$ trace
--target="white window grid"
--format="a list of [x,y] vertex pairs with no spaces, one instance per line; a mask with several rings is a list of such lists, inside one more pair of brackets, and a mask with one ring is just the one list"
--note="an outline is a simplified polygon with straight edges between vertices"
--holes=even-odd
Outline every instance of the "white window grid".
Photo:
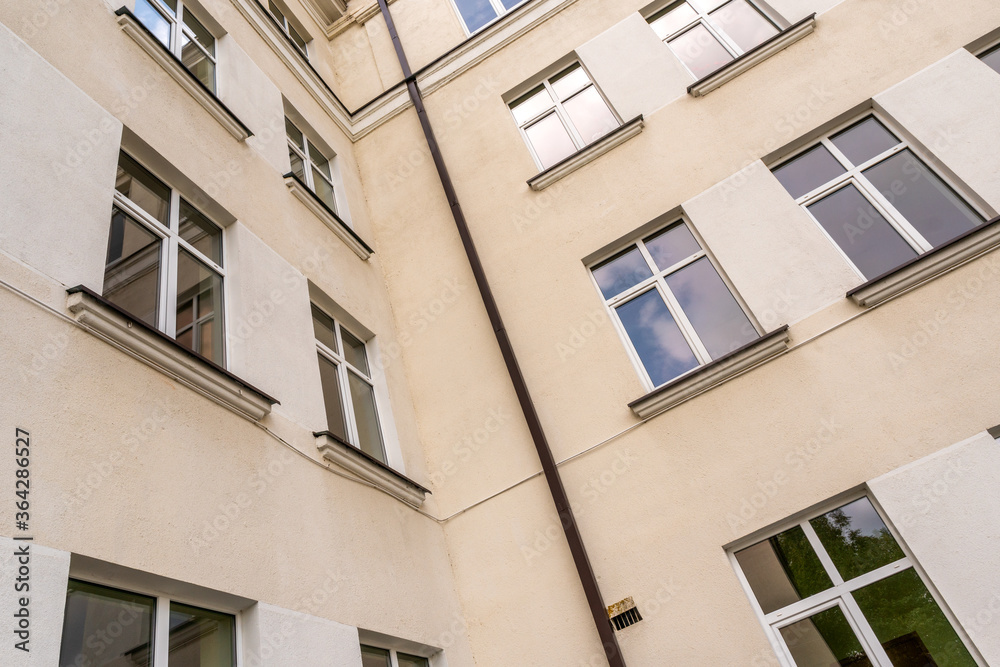
[[284,10],[276,4],[273,0],[268,0],[269,11],[276,20],[293,43],[298,51],[308,60],[308,45],[307,41],[289,21],[285,15],[287,10]]
[[288,148],[303,162],[303,175],[306,186],[313,192],[317,192],[315,179],[317,175],[326,182],[334,196],[334,202],[323,202],[331,205],[332,210],[337,214],[336,197],[337,190],[334,186],[331,163],[332,159],[328,159],[298,126],[286,117],[286,122],[293,126],[301,135],[303,139],[303,145],[299,146],[291,136],[287,137]]
[[[862,195],[889,223],[918,255],[933,250],[932,245],[863,174],[865,170],[905,150],[912,152],[930,172],[936,176],[963,202],[969,206],[984,220],[989,217],[983,209],[963,194],[963,190],[945,174],[941,173],[925,155],[908,141],[880,113],[872,112],[837,126],[817,142],[811,143],[769,167],[773,171],[820,145],[825,146],[844,168],[846,172],[799,197],[795,200],[816,224],[822,233],[861,279],[868,279],[814,216],[808,207],[846,187],[854,185]],[[831,141],[831,137],[868,119],[873,117],[880,123],[899,141],[897,145],[858,165],[854,165]]]
[[499,20],[506,14],[526,3],[529,0],[521,0],[515,5],[509,9],[504,6],[500,0],[487,0],[496,13],[496,17],[474,31],[471,31],[466,24],[465,19],[457,4],[456,0],[451,0],[451,3],[465,32],[466,36],[470,36],[476,33],[481,32]]
[[[213,92],[218,93],[217,63],[214,45],[209,49],[201,43],[195,34],[184,24],[184,15],[187,10],[183,0],[177,0],[177,8],[176,15],[160,0],[147,0],[150,6],[166,20],[170,26],[170,43],[167,48],[178,58],[182,58],[182,49],[186,45],[181,38],[183,34],[197,48],[213,63]],[[199,20],[199,23],[205,24]],[[197,16],[193,17],[197,20]]]
[[[535,150],[526,132],[530,127],[544,120],[555,113],[568,133],[578,151],[589,145],[579,133],[563,105],[567,102],[591,88],[596,90],[620,125],[621,119],[581,63],[576,63],[561,70],[556,75],[549,77],[513,102],[509,106],[512,112],[519,102],[524,102],[544,88],[553,101],[552,105],[518,125],[521,135],[538,167],[542,169],[542,163]],[[569,93],[561,100],[556,93],[551,83],[572,72],[575,68],[580,68],[587,76],[587,83]]]
[[[625,248],[594,262],[588,267],[594,287],[604,297],[592,270],[610,259],[629,251],[636,245],[653,275],[618,295],[604,300],[605,305],[633,364],[639,373],[647,389],[654,389],[657,385],[653,382],[617,313],[617,307],[655,289],[663,300],[698,361],[698,365],[688,373],[713,360],[678,301],[666,283],[666,277],[704,258],[708,259],[750,322],[759,337],[763,332],[750,310],[718,265],[705,249],[705,244],[687,219],[681,218],[658,230],[645,234]],[[699,250],[687,257],[680,260],[664,270],[660,270],[646,246],[644,240],[664,232],[683,223],[700,246]],[[669,382],[678,379],[673,377]]]
[[[369,644],[362,644],[364,646],[389,652],[390,666],[393,667],[399,667],[398,656],[399,651],[395,649],[386,648]],[[409,655],[413,655],[403,651],[402,653]],[[427,660],[429,665],[429,661],[426,657],[421,659]],[[415,657],[421,657],[420,655]]]
[[[196,324],[201,323],[214,316],[224,325],[223,331],[228,331],[225,320],[226,286],[226,271],[224,267],[206,256],[180,236],[179,231],[181,195],[177,190],[164,183],[170,190],[168,205],[168,222],[166,226],[117,190],[114,194],[114,205],[129,217],[136,221],[160,240],[160,273],[158,291],[157,329],[175,339]],[[178,331],[176,327],[178,262],[179,252],[181,248],[222,278],[223,292],[222,296],[223,312],[206,317],[197,316],[192,318],[192,322]],[[219,363],[220,367],[226,365],[226,347],[224,343]],[[221,258],[225,256],[225,240],[220,227]],[[193,302],[194,314],[200,313],[197,296]],[[195,340],[193,344],[197,350],[199,341]],[[194,331],[200,332],[200,327]]]
[[[854,591],[912,568],[926,587],[970,654],[980,667],[987,667],[962,627],[922,569],[874,497],[866,493],[855,493],[824,505],[822,509],[812,511],[800,518],[785,521],[767,532],[767,536],[741,541],[737,546],[726,549],[729,560],[762,625],[782,667],[798,667],[779,630],[828,609],[838,606],[875,667],[892,667],[892,663],[852,595]],[[736,552],[796,527],[800,527],[833,584],[831,588],[766,614],[761,607],[736,557]],[[809,521],[826,513],[862,498],[867,498],[904,554],[902,558],[845,582]]]
[[[381,424],[381,415],[375,390],[375,384],[370,373],[363,370],[350,363],[342,352],[338,352],[317,339],[316,342],[318,353],[337,368],[337,378],[345,424],[349,442],[353,446],[360,448],[360,439],[353,404],[349,378],[349,374],[353,374],[372,388],[375,402],[376,419],[383,443],[383,450],[385,438]],[[337,348],[341,351],[345,351],[345,347],[342,333],[344,329],[339,321],[314,304],[312,307],[333,323]],[[370,357],[368,341],[348,331],[350,335],[363,343],[366,357]],[[369,368],[371,363],[369,359]]]

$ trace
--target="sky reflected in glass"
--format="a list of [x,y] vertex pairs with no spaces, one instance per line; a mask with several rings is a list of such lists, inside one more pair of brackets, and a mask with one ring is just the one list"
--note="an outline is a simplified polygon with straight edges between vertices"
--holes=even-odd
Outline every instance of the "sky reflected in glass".
[[654,385],[660,385],[698,366],[698,362],[658,292],[653,289],[615,309],[631,341]]

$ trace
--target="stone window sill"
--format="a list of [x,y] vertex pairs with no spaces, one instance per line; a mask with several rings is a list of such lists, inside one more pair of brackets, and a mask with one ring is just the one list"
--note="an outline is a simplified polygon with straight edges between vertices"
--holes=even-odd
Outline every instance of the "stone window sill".
[[815,13],[791,26],[712,73],[695,82],[688,87],[688,93],[696,97],[705,95],[735,78],[769,58],[776,53],[790,46],[812,32],[815,27]]
[[846,294],[861,307],[873,307],[896,296],[909,289],[949,271],[958,266],[1000,246],[1000,216],[963,234],[946,244],[921,255],[893,270],[866,282]]
[[145,51],[184,89],[238,141],[243,141],[253,135],[249,128],[238,119],[221,100],[190,72],[176,56],[171,53],[127,8],[123,7],[116,11],[118,22],[124,32],[137,42],[140,47]]
[[644,118],[640,115],[608,133],[603,137],[594,142],[528,180],[527,184],[534,190],[539,191],[544,189],[576,170],[588,164],[617,146],[640,133],[644,126]]
[[225,369],[181,345],[169,337],[139,320],[86,287],[77,286],[68,289],[67,306],[75,321],[100,338],[124,350],[140,361],[178,380],[239,415],[258,421],[268,414],[278,401],[245,382]]
[[401,500],[414,507],[420,507],[430,491],[357,448],[345,442],[329,431],[314,432],[318,447],[324,458],[362,479],[376,485]]
[[353,251],[363,260],[367,260],[375,251],[364,241],[304,183],[292,173],[284,174],[286,185],[293,194],[336,235]]
[[673,407],[691,398],[731,379],[744,372],[787,351],[789,338],[787,324],[738,349],[709,363],[692,370],[630,403],[629,406],[638,417],[645,418]]

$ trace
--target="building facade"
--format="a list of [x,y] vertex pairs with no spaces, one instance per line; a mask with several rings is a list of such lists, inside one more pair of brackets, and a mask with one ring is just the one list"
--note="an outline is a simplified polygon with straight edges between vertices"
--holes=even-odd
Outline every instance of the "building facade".
[[1000,321],[1000,5],[991,0],[614,0],[7,0],[0,3],[0,366],[7,381],[0,412],[9,449],[1,464],[2,665],[449,667],[636,665],[960,666],[1000,664],[1000,428],[998,329]]

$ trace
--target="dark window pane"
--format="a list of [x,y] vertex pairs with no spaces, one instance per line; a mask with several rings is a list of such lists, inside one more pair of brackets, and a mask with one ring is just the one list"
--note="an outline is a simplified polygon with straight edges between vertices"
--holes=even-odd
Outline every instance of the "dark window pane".
[[215,93],[215,64],[195,42],[190,40],[186,34],[181,34],[181,59],[186,68],[211,91]]
[[341,333],[344,345],[344,354],[348,362],[356,368],[360,370],[366,375],[370,375],[366,354],[365,343],[342,328]]
[[269,1],[269,10],[275,17],[283,27],[285,23],[285,17],[281,11],[273,1]]
[[904,554],[867,497],[862,498],[811,520],[811,524],[842,577],[846,581],[903,558]]
[[211,55],[215,56],[215,38],[207,28],[196,18],[191,13],[185,5],[184,22],[185,26],[194,34],[195,38],[206,51]]
[[163,224],[168,226],[168,214],[170,194],[169,188],[147,170],[124,153],[120,153],[118,169],[116,180],[116,189],[151,216]]
[[312,309],[313,325],[315,336],[318,340],[337,353],[339,348],[336,337],[334,320],[313,305]]
[[304,150],[304,137],[301,131],[296,127],[291,122],[288,118],[285,118],[285,123],[286,135],[290,141],[298,147]]
[[855,165],[859,165],[902,143],[893,135],[875,118],[871,117],[832,137],[831,142]]
[[181,199],[179,214],[179,235],[197,250],[220,266],[222,266],[222,230],[186,202]]
[[165,47],[170,48],[170,37],[171,23],[158,11],[153,7],[152,0],[136,0],[135,7],[135,16]]
[[80,665],[127,667],[152,667],[152,645],[155,598],[139,595],[70,579],[68,588],[59,662],[60,667],[76,667]]
[[361,645],[362,663],[362,667],[388,667],[391,665],[389,651],[373,647]]
[[819,145],[773,170],[773,174],[795,200],[845,173],[846,169],[841,165],[825,146]]
[[707,257],[702,258],[667,276],[665,280],[711,357],[718,358],[758,338],[757,332],[736,300]]
[[333,188],[328,181],[319,174],[317,169],[313,168],[313,178],[314,190],[316,194],[326,206],[336,213],[337,208],[335,196]]
[[302,183],[306,183],[305,169],[303,160],[293,149],[289,148],[289,152],[291,171]]
[[687,2],[683,2],[670,7],[651,18],[650,23],[656,33],[661,40],[669,37],[694,21],[699,17],[697,13]]
[[337,366],[322,355],[318,355],[323,395],[327,419],[327,430],[337,436],[345,442],[348,442]]
[[572,122],[585,143],[590,143],[602,137],[620,125],[617,120],[596,88],[592,86],[564,102],[564,107]]
[[619,317],[631,341],[654,385],[658,386],[698,366],[698,362],[659,293],[653,289],[633,299],[616,309]]
[[629,250],[624,252],[594,268],[593,273],[605,298],[611,298],[648,278],[653,275],[646,261],[637,247],[633,247]]
[[181,319],[182,314],[191,321],[190,328],[192,336],[181,339],[181,335],[187,333],[187,329],[183,329],[177,324],[176,334],[178,341],[204,357],[220,365],[224,365],[224,347],[222,278],[186,251],[180,249],[178,257],[177,302],[177,322]]
[[764,613],[769,613],[824,590],[831,588],[833,584],[807,539],[801,526],[797,526],[734,554]]
[[930,665],[945,667],[974,667],[976,663],[916,572],[910,568],[858,590],[852,594],[895,667],[926,667]]
[[1000,46],[987,53],[980,56],[983,62],[999,73],[1000,73]]
[[428,667],[429,664],[427,659],[402,653],[397,653],[397,658],[399,667]]
[[732,40],[745,52],[752,49],[768,39],[776,35],[779,31],[765,16],[746,0],[733,0],[711,14],[712,21]]
[[142,225],[127,216],[118,209],[113,209],[103,289],[103,297],[152,327],[157,327],[160,278],[161,240]]
[[669,44],[674,52],[698,79],[714,72],[733,60],[733,56],[729,52],[710,32],[705,26],[699,24],[670,41]]
[[665,270],[682,260],[701,250],[701,246],[692,235],[686,224],[680,223],[654,236],[647,238],[644,242],[658,269]]
[[232,667],[235,663],[235,620],[233,616],[176,603],[170,603],[169,667]]
[[556,113],[552,113],[524,129],[529,141],[534,150],[543,169],[550,167],[572,154],[576,151],[576,146]]
[[840,607],[836,606],[780,629],[781,634],[796,664],[800,667],[829,666],[871,667],[871,662]]
[[352,403],[359,440],[358,445],[361,450],[383,463],[386,461],[373,388],[353,373],[348,373]]
[[469,32],[473,33],[494,19],[497,15],[489,0],[456,0],[456,4]]
[[916,252],[852,184],[839,190],[807,208],[866,278],[871,279],[892,269],[917,256]]
[[304,56],[308,56],[307,52],[306,41],[295,28],[290,25],[288,27],[288,34],[299,50]]
[[864,174],[907,220],[933,246],[941,245],[980,224],[983,220],[939,178],[908,150],[903,151],[866,170]]

